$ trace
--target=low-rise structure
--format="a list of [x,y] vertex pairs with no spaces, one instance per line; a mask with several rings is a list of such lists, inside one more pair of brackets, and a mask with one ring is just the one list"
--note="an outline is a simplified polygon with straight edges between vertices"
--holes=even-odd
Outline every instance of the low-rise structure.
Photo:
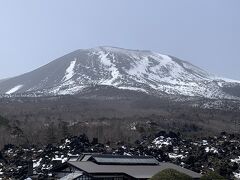
[[201,175],[192,171],[173,164],[172,163],[158,162],[154,157],[146,156],[129,156],[117,155],[95,154],[83,154],[78,157],[70,157],[67,162],[55,169],[54,177],[57,179],[66,180],[89,180],[93,179],[112,180],[138,179],[149,179],[157,173],[165,169],[173,169],[188,175],[194,179],[200,179]]

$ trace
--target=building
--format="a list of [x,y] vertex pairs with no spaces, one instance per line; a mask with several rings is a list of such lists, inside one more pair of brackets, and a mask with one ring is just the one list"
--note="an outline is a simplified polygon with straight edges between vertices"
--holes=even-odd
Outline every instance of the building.
[[186,174],[190,176],[194,179],[198,179],[202,176],[199,174],[171,163],[159,162],[153,157],[147,156],[130,156],[98,154],[83,154],[78,157],[76,156],[70,157],[67,162],[55,169],[54,177],[57,179],[66,180],[86,180],[97,179],[108,180],[143,179],[148,179],[157,173],[165,169],[173,169]]

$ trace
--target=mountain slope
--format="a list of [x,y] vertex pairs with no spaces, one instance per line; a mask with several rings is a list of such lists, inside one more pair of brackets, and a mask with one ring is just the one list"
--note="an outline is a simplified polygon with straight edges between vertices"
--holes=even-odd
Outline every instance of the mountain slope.
[[33,93],[39,93],[43,95],[76,94],[84,89],[96,85],[112,86],[123,89],[135,90],[157,95],[168,94],[191,96],[197,96],[209,98],[213,98],[236,99],[239,95],[238,90],[240,82],[217,77],[185,61],[180,60],[174,57],[161,54],[149,51],[130,50],[112,47],[99,47],[95,48],[75,51],[57,59],[46,65],[31,72],[0,82],[0,94]]

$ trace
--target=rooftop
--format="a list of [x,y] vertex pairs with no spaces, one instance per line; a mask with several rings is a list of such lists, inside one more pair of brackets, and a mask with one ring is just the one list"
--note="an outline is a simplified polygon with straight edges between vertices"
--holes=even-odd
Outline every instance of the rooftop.
[[91,157],[92,161],[93,161],[98,164],[103,164],[107,165],[107,164],[126,165],[158,165],[159,163],[154,157],[148,156],[134,156],[116,155],[99,154],[97,155],[92,155]]
[[199,178],[202,176],[201,175],[192,171],[183,168],[179,166],[175,165],[171,163],[159,163],[159,165],[151,165],[153,166],[145,165],[102,165],[89,161],[80,161],[78,162],[67,162],[71,165],[78,169],[88,173],[91,174],[115,174],[119,173],[126,174],[134,178],[145,179],[147,179],[151,177],[157,173],[165,169],[174,169],[182,173],[184,173],[192,177],[193,178]]

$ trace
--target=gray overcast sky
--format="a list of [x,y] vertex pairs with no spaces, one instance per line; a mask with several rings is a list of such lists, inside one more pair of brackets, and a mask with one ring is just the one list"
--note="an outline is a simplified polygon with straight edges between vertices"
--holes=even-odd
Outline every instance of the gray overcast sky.
[[240,48],[240,0],[20,0],[0,0],[0,79],[21,74],[30,71],[47,63],[67,53],[77,49],[107,45],[133,49],[144,49],[172,55],[192,63],[208,71],[223,76],[240,80],[240,60],[239,56]]

